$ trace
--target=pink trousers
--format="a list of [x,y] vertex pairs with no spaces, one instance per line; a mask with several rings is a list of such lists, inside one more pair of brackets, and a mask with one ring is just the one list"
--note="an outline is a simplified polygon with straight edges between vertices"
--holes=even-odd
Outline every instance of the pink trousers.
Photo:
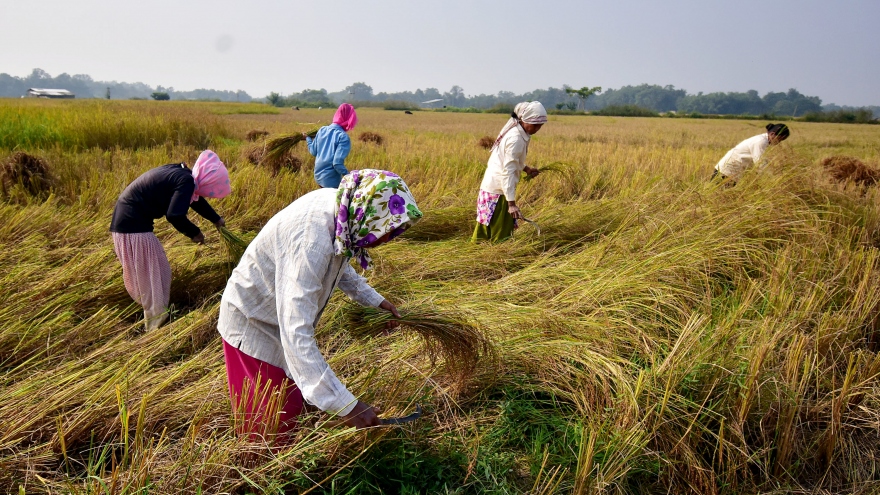
[[297,419],[303,408],[303,396],[295,382],[287,377],[284,370],[249,356],[224,341],[224,353],[229,389],[237,433],[241,435],[249,435],[252,440],[262,439],[267,440],[275,439],[279,443],[285,443],[288,438],[287,433],[297,428]]

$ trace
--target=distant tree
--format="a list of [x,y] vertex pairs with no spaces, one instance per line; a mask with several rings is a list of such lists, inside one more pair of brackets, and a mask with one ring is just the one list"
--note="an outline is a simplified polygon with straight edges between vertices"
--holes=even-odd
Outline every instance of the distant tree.
[[564,108],[565,104],[566,103],[561,103],[556,103],[555,107],[556,107],[557,110],[562,110]]
[[580,89],[568,88],[565,89],[566,93],[572,95],[577,96],[582,106],[586,109],[586,101],[589,97],[602,91],[602,87],[596,87],[590,88],[585,86]]
[[330,102],[327,95],[327,91],[324,89],[315,90],[313,89],[305,89],[297,95],[295,95],[297,98],[307,102],[315,103],[319,103],[323,105],[328,105]]
[[643,84],[638,86],[625,86],[616,90],[612,89],[607,90],[601,95],[591,99],[591,106],[595,106],[599,109],[609,106],[634,105],[660,112],[665,112],[677,110],[679,100],[687,96],[685,90],[676,89],[670,85],[664,86]]
[[572,111],[576,110],[577,106],[577,103],[573,102],[569,102],[565,104],[565,105],[568,110]]
[[373,88],[370,86],[362,82],[356,82],[345,88],[345,92],[349,95],[352,100],[367,101],[371,100],[373,96]]
[[270,92],[266,99],[270,104],[277,107],[282,105],[282,98],[280,94],[276,92]]
[[463,88],[455,84],[449,91],[442,96],[452,106],[459,107],[463,107],[467,105],[467,99],[464,92]]
[[41,80],[52,79],[52,76],[45,71],[39,68],[35,68],[27,79],[36,80]]
[[166,92],[161,92],[158,91],[154,92],[150,95],[153,99],[158,101],[163,100],[170,100],[170,95]]

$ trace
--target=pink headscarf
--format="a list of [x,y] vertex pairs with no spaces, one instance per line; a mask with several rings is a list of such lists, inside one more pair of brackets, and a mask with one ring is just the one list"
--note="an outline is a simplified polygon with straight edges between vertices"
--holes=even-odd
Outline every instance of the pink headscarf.
[[192,173],[195,184],[195,189],[191,199],[191,203],[197,201],[200,196],[212,198],[222,198],[230,194],[231,188],[228,172],[225,166],[216,154],[210,150],[205,150],[200,154],[193,167]]
[[339,125],[347,132],[354,128],[358,121],[357,115],[353,106],[347,103],[343,103],[338,108],[333,118],[332,122]]

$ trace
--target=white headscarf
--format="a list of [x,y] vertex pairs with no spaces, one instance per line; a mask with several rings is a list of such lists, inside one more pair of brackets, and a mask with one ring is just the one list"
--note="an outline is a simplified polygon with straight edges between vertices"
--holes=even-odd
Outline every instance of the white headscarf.
[[536,100],[532,102],[524,102],[518,103],[515,107],[511,117],[505,125],[493,145],[492,149],[498,146],[505,134],[521,122],[532,124],[544,124],[548,121],[546,110],[542,104]]

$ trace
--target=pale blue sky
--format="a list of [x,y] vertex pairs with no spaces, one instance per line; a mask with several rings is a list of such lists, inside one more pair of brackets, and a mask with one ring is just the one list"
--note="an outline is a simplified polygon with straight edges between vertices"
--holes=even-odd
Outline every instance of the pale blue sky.
[[337,91],[358,80],[368,83],[376,92],[435,87],[444,92],[457,83],[468,95],[506,90],[518,93],[563,84],[612,88],[645,83],[676,86],[692,93],[722,91],[784,91],[791,87],[829,103],[880,106],[880,0],[694,1],[690,0],[542,1],[389,1],[165,0],[130,2],[123,0],[0,0],[0,71],[21,77],[38,67],[53,75],[87,73],[97,80],[137,81],[184,90],[199,88],[243,90],[258,98],[273,90],[286,94],[311,87]]

